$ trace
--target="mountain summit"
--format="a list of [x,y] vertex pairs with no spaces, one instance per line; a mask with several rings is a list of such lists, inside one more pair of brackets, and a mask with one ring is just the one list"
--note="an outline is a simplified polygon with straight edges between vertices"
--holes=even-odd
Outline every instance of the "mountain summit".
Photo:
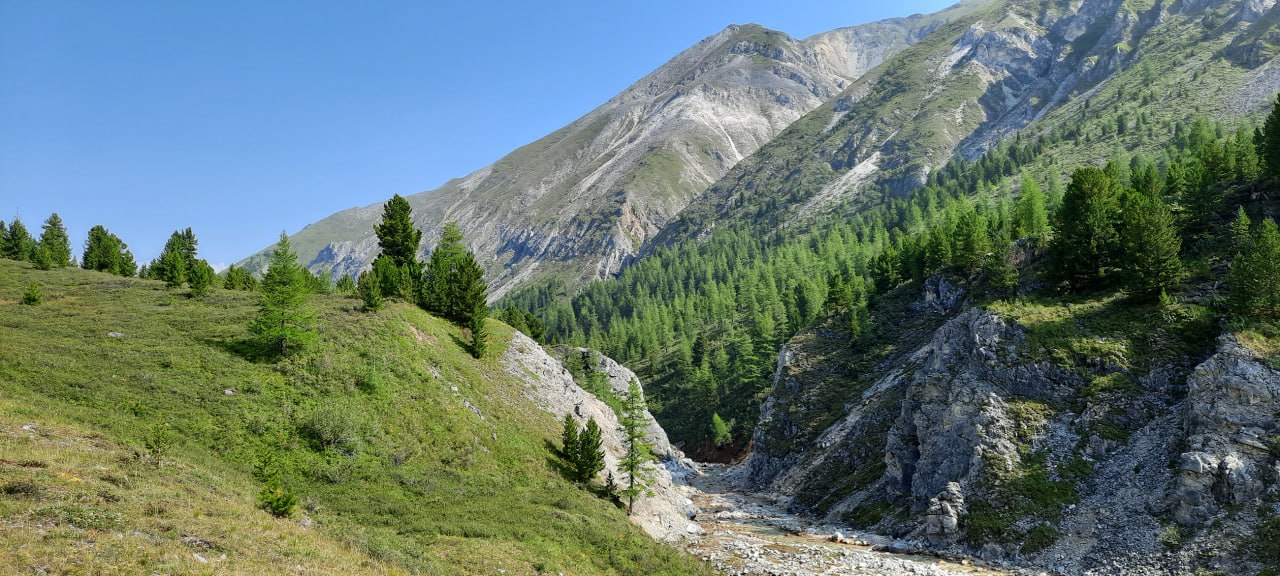
[[[443,222],[458,221],[486,269],[495,300],[532,278],[556,275],[584,282],[612,275],[700,193],[802,116],[836,96],[880,63],[923,38],[966,7],[931,15],[888,20],[819,34],[801,41],[754,24],[731,26],[699,42],[579,120],[463,178],[453,180],[436,190],[408,196],[418,224],[426,233],[425,246],[433,245]],[[339,274],[353,274],[369,263],[377,248],[372,226],[380,212],[380,204],[345,210],[306,227],[291,239],[311,270],[332,269]],[[265,250],[245,262],[258,270],[265,262]]]

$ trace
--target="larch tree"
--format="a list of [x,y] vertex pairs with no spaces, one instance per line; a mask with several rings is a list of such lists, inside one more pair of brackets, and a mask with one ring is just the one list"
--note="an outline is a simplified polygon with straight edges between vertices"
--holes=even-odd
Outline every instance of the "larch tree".
[[309,294],[304,276],[307,272],[297,263],[297,255],[293,252],[287,235],[283,231],[271,256],[268,269],[261,283],[261,301],[259,315],[251,326],[251,332],[264,350],[284,357],[298,350],[316,338],[312,330],[315,314],[308,306]]
[[383,305],[383,295],[378,274],[371,270],[363,272],[359,275],[357,286],[357,291],[363,303],[365,310],[370,312],[379,310]]
[[1045,197],[1038,184],[1028,176],[1023,179],[1021,194],[1016,205],[1014,217],[1014,225],[1015,235],[1020,238],[1026,238],[1034,244],[1047,240],[1049,231],[1048,216]]
[[648,493],[647,487],[650,480],[651,470],[647,464],[655,459],[650,444],[646,441],[645,428],[648,424],[645,401],[637,380],[633,379],[629,385],[627,394],[622,400],[622,412],[619,416],[625,454],[619,463],[620,472],[624,475],[626,485],[620,493],[627,503],[626,511],[629,516],[633,513],[635,500],[638,496]]

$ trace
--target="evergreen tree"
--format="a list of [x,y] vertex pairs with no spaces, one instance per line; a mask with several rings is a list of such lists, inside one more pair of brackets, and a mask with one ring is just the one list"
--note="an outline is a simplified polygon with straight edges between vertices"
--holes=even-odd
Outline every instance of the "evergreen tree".
[[487,313],[487,307],[483,301],[480,301],[476,310],[472,312],[468,326],[471,336],[471,352],[474,357],[478,359],[482,358],[487,351],[488,341],[488,334],[486,325]]
[[954,256],[955,261],[966,273],[971,275],[977,272],[982,266],[989,251],[989,240],[987,230],[987,221],[982,216],[971,210],[967,210],[960,218],[956,232],[959,245]]
[[335,287],[338,293],[347,296],[351,296],[356,295],[357,289],[355,282],[349,274],[344,274],[338,281]]
[[1249,250],[1252,240],[1252,223],[1242,205],[1238,209],[1237,216],[1230,226],[1231,244],[1232,254],[1240,254]]
[[0,256],[11,260],[28,261],[34,260],[36,243],[20,219],[15,219],[9,226],[0,244]]
[[254,276],[243,268],[231,265],[222,274],[223,279],[222,283],[224,288],[229,290],[248,291],[252,291],[257,289],[258,283]]
[[1065,194],[1055,222],[1056,233],[1051,245],[1054,267],[1059,276],[1074,288],[1093,286],[1101,282],[1109,270],[1115,266],[1119,240],[1116,228],[1119,213],[1115,183],[1103,170],[1093,167],[1084,167],[1075,172]]
[[206,295],[212,287],[216,277],[216,273],[206,260],[198,260],[190,270],[188,280],[192,296],[199,297]]
[[164,281],[168,288],[178,288],[187,282],[187,265],[184,255],[179,251],[166,250],[161,254],[160,258],[151,265],[152,276]]
[[579,428],[572,415],[567,413],[564,418],[562,425],[561,451],[560,455],[571,475],[576,478],[577,463],[579,460],[579,450],[581,446]]
[[189,272],[196,265],[197,241],[191,227],[181,231],[176,231],[172,233],[159,257],[151,263],[149,270],[151,278],[165,281],[168,287],[178,287],[187,282]]
[[72,258],[70,242],[68,235],[62,220],[57,213],[52,213],[43,225],[39,245],[40,250],[45,252],[49,267],[54,268],[64,268],[72,265]]
[[37,269],[42,270],[51,270],[54,266],[53,259],[49,249],[43,245],[37,244],[35,251],[35,255],[32,261]]
[[96,225],[90,229],[83,253],[81,266],[85,269],[111,273],[122,276],[133,276],[137,271],[137,266],[132,254],[122,240],[100,225]]
[[1135,193],[1131,195],[1126,204],[1122,237],[1124,249],[1124,278],[1126,287],[1133,296],[1142,299],[1152,299],[1164,292],[1172,290],[1180,279],[1183,270],[1179,255],[1181,243],[1171,211],[1159,197],[1142,196]]
[[619,464],[620,471],[626,475],[626,486],[620,493],[626,500],[628,516],[632,514],[635,500],[638,496],[647,493],[650,471],[647,464],[654,459],[650,445],[646,442],[644,429],[648,424],[645,402],[637,380],[633,379],[623,400],[620,424],[624,444],[625,454]]
[[1267,218],[1252,232],[1250,241],[1244,252],[1237,254],[1232,264],[1228,279],[1230,294],[1229,301],[1231,309],[1236,315],[1245,318],[1256,315],[1280,316],[1280,229],[1275,220]]
[[7,233],[7,227],[6,223],[2,220],[0,220],[0,248],[3,244],[3,239]]
[[1263,172],[1272,182],[1280,182],[1280,95],[1277,95],[1276,101],[1261,130],[1255,134],[1255,143],[1257,155],[1261,161]]
[[712,420],[712,439],[716,447],[722,447],[732,442],[732,436],[729,425],[722,419],[718,413],[713,413]]
[[397,194],[384,205],[382,221],[374,227],[381,251],[380,257],[387,257],[398,267],[409,266],[416,269],[418,264],[416,257],[422,234],[413,224],[411,216],[412,209],[406,199]]
[[264,349],[283,356],[299,349],[314,339],[315,335],[311,328],[315,316],[308,306],[308,297],[304,276],[307,272],[298,264],[296,254],[292,252],[288,236],[282,231],[279,242],[273,251],[267,272],[262,281],[262,296],[259,315],[251,326],[251,332]]
[[379,283],[382,288],[384,297],[410,298],[414,296],[421,270],[421,266],[417,259],[417,250],[421,240],[421,232],[413,224],[411,214],[412,210],[407,200],[397,194],[384,205],[382,221],[373,227],[379,241],[381,252],[374,262],[374,270],[379,276]]
[[579,442],[575,460],[575,475],[578,482],[585,484],[590,483],[604,467],[604,455],[602,445],[602,432],[595,420],[591,418],[578,438]]
[[426,310],[461,325],[469,325],[473,315],[482,310],[487,298],[487,288],[484,282],[483,273],[471,252],[465,248],[461,231],[456,223],[447,223],[440,241],[432,252],[424,273],[420,303]]
[[1048,239],[1048,214],[1046,206],[1046,200],[1037,183],[1028,176],[1023,179],[1022,190],[1016,206],[1014,218],[1014,232],[1017,237],[1027,239],[1035,244]]
[[382,308],[383,302],[383,296],[382,291],[377,273],[370,271],[365,271],[360,274],[358,279],[357,290],[366,311],[376,311]]

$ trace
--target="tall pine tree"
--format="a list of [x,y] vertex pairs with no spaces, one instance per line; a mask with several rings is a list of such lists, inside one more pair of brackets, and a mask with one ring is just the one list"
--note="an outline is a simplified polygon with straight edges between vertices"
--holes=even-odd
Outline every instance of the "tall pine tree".
[[36,243],[20,219],[15,219],[9,226],[0,244],[0,255],[8,259],[24,261],[30,261],[34,259],[36,251]]
[[1264,173],[1272,182],[1280,182],[1280,94],[1278,94],[1274,105],[1262,128],[1255,135],[1255,143],[1257,154],[1261,161]]
[[1134,193],[1127,198],[1123,221],[1122,235],[1125,285],[1131,294],[1140,299],[1153,299],[1165,291],[1172,291],[1181,277],[1183,269],[1179,256],[1181,240],[1174,222],[1174,216],[1162,199]]
[[1055,236],[1051,244],[1054,267],[1060,277],[1074,288],[1097,286],[1115,265],[1118,253],[1119,237],[1116,228],[1120,213],[1115,182],[1106,172],[1095,167],[1087,167],[1076,170],[1064,196],[1055,221]]
[[122,276],[133,276],[137,271],[137,266],[132,254],[122,240],[100,225],[96,225],[90,229],[83,252],[81,266],[85,269],[111,273]]
[[70,240],[62,220],[57,213],[52,213],[43,224],[41,236],[39,242],[39,250],[43,251],[48,259],[50,268],[64,268],[72,265],[72,258]]
[[487,315],[487,289],[483,277],[483,272],[472,253],[464,247],[462,232],[456,223],[447,223],[440,241],[432,252],[424,272],[420,297],[420,303],[426,310],[464,326],[470,325],[473,318],[481,314]]
[[1251,238],[1243,252],[1237,254],[1232,263],[1228,279],[1230,308],[1237,316],[1245,318],[1260,314],[1271,316],[1280,315],[1280,229],[1275,220],[1267,218],[1251,232]]
[[416,228],[412,221],[412,210],[407,200],[397,194],[384,205],[382,220],[373,227],[378,239],[381,252],[374,262],[374,270],[379,276],[379,283],[385,296],[409,298],[414,297],[417,282],[421,272],[421,266],[417,259],[417,251],[421,241],[421,231]]
[[298,264],[296,254],[292,251],[288,236],[282,232],[278,243],[272,253],[267,272],[262,281],[260,312],[258,317],[251,326],[251,332],[265,351],[284,356],[298,350],[316,338],[312,328],[315,316],[308,306],[309,293],[306,285],[305,270]]

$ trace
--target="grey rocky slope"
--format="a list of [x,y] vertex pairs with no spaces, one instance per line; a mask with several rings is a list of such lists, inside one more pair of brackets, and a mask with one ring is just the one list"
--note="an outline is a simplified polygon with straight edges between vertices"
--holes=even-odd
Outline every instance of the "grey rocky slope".
[[[968,306],[960,288],[934,277],[918,302],[905,308],[904,347],[864,374],[834,373],[830,365],[848,365],[852,350],[834,351],[830,342],[843,337],[820,328],[802,334],[784,348],[775,385],[753,437],[753,450],[731,475],[740,486],[781,497],[792,509],[814,518],[909,538],[930,549],[977,554],[988,559],[1055,568],[1069,574],[1181,574],[1203,569],[1253,575],[1261,566],[1249,558],[1259,524],[1275,513],[1280,497],[1280,452],[1274,450],[1280,429],[1280,362],[1248,347],[1228,331],[1200,357],[1167,353],[1143,364],[1131,357],[1135,343],[1113,344],[1119,356],[1098,350],[1075,365],[1038,347],[1043,336],[996,310]],[[1124,342],[1117,332],[1091,333],[1092,319],[1077,329],[1084,342]],[[834,418],[811,399],[831,398],[844,393]],[[1080,319],[1117,313],[1105,307],[1080,313]],[[927,337],[908,335],[913,328],[925,332],[936,326]]]
[[[433,245],[444,222],[457,220],[486,270],[494,299],[533,277],[557,275],[573,284],[613,274],[699,193],[797,119],[834,96],[873,67],[922,38],[951,16],[949,11],[938,15],[896,19],[823,33],[803,41],[754,25],[732,26],[696,44],[584,117],[484,168],[433,191],[408,196],[417,225],[425,231],[424,249]],[[354,274],[378,252],[372,226],[380,216],[380,204],[342,211],[309,226],[292,237],[293,246],[313,271],[329,267],[341,274]],[[265,263],[265,251],[245,261],[252,270]]]
[[[625,452],[618,417],[610,406],[596,396],[579,386],[564,365],[535,342],[519,332],[515,332],[511,343],[501,361],[510,374],[525,382],[525,395],[539,407],[561,419],[569,413],[583,426],[588,419],[594,419],[602,429],[602,442],[605,452],[605,469],[598,475],[601,483],[611,472],[616,479],[624,478],[617,466]],[[691,520],[698,512],[687,496],[680,488],[695,471],[692,462],[670,444],[664,431],[650,415],[645,437],[657,459],[651,468],[651,480],[648,493],[637,500],[632,519],[654,538],[663,541],[677,540],[698,530]],[[561,350],[560,354],[574,353],[587,355],[597,371],[606,375],[608,384],[615,394],[625,394],[629,385],[636,377],[631,371],[599,353],[576,350]]]
[[[955,156],[971,159],[1016,135],[1026,142],[1072,125],[1081,129],[1071,136],[1058,131],[1055,158],[1065,164],[1091,162],[1109,157],[1117,147],[1147,151],[1170,136],[1164,127],[1197,114],[1229,120],[1266,109],[1280,83],[1280,68],[1275,58],[1280,37],[1274,0],[1189,0],[1169,2],[1138,0],[1004,0],[971,4],[935,32],[863,76],[835,98],[812,111],[730,171],[693,202],[650,246],[672,245],[735,222],[751,222],[767,232],[841,208],[858,206],[917,188]],[[1132,130],[1139,117],[1160,131]]]

